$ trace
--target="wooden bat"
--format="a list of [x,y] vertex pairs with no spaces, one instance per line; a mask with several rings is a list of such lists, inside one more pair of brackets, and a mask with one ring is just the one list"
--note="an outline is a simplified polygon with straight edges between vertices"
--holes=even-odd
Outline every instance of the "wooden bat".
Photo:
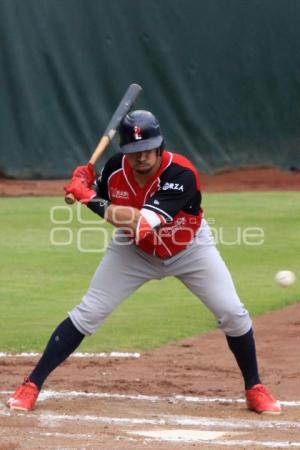
[[[105,131],[92,155],[89,161],[89,163],[95,164],[98,159],[102,154],[115,135],[118,127],[120,123],[125,116],[133,105],[138,96],[142,89],[141,85],[134,83],[129,86],[115,111]],[[64,197],[67,204],[73,204],[75,201],[73,194],[68,194]]]

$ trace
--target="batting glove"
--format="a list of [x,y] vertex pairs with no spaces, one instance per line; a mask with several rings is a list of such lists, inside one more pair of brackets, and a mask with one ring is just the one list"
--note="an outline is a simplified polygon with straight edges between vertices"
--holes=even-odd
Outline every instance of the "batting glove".
[[88,165],[78,166],[73,172],[72,177],[72,181],[75,179],[79,179],[85,181],[86,185],[89,187],[91,187],[96,178],[96,173],[94,169],[94,165],[91,163],[86,164]]
[[73,177],[70,183],[64,187],[66,194],[73,194],[76,200],[84,204],[87,204],[91,200],[97,195],[95,191],[89,187],[85,179],[77,177]]

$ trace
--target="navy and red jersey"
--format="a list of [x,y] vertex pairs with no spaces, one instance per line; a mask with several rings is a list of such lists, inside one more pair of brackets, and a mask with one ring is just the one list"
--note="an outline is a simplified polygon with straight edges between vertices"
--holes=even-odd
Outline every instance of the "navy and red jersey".
[[200,183],[200,178],[198,172],[189,160],[183,156],[165,150],[162,155],[162,162],[156,174],[150,178],[144,187],[140,187],[135,178],[126,156],[122,153],[118,153],[108,160],[97,183],[96,189],[99,197],[108,200],[114,205],[129,206],[137,208],[143,213],[147,215],[147,211],[154,213],[159,219],[159,227],[155,228],[149,233],[137,244],[139,248],[149,254],[163,258],[168,258],[185,249],[192,240],[200,226],[202,217]]

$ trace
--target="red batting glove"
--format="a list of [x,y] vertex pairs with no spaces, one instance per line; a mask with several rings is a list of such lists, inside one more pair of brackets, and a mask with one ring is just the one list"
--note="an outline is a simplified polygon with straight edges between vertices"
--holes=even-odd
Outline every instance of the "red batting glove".
[[80,203],[86,204],[93,198],[97,195],[95,191],[88,186],[86,181],[82,178],[77,177],[73,177],[70,183],[64,187],[66,194],[73,194],[76,200],[82,202]]
[[94,169],[94,165],[91,163],[86,164],[88,165],[79,166],[73,171],[72,176],[72,182],[74,178],[75,179],[79,179],[84,180],[87,186],[91,187],[91,186],[95,180],[96,176],[96,173]]

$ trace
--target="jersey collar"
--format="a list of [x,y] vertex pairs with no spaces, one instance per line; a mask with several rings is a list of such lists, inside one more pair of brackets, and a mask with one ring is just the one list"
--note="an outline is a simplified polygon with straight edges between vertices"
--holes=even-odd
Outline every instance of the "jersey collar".
[[128,185],[135,195],[137,195],[137,192],[142,190],[143,191],[148,190],[150,186],[154,183],[154,181],[159,179],[160,176],[164,171],[171,163],[173,158],[173,153],[169,152],[170,151],[165,150],[162,155],[161,164],[157,171],[147,182],[143,188],[139,186],[135,178],[132,170],[128,162],[126,155],[123,156],[122,165],[123,172]]

